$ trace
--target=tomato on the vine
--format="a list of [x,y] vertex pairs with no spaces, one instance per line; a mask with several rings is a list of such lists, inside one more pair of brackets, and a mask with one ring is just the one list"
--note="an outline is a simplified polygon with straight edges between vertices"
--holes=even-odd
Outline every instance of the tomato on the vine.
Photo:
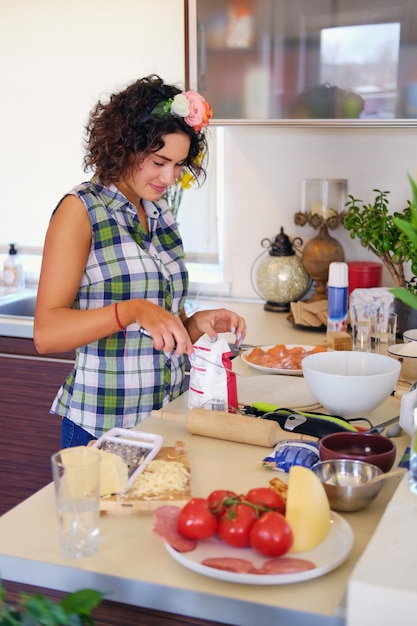
[[203,498],[192,498],[181,510],[178,517],[177,526],[179,533],[185,537],[192,539],[199,540],[206,539],[212,536],[216,533],[218,525],[218,521],[211,511],[207,499]]
[[271,511],[263,514],[253,525],[250,530],[250,545],[261,554],[268,557],[277,557],[286,553],[291,547],[293,543],[293,533],[288,523],[282,513]]
[[230,490],[219,489],[210,493],[207,498],[211,512],[218,517],[224,514],[226,511],[225,501],[229,498],[238,499],[239,497],[236,493]]
[[251,528],[255,522],[257,515],[255,509],[247,504],[240,503],[232,507],[225,512],[219,521],[217,533],[219,537],[227,544],[237,548],[250,547],[250,542],[249,537]]
[[285,503],[282,497],[276,492],[272,489],[268,487],[261,487],[257,488],[254,488],[248,491],[244,497],[244,501],[250,502],[256,505],[284,513],[285,509]]

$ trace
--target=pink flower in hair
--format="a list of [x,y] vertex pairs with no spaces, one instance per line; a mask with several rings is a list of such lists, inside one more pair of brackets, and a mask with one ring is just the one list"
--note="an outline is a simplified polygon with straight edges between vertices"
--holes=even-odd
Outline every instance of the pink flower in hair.
[[176,95],[168,100],[160,102],[153,110],[152,114],[158,117],[165,117],[169,115],[183,118],[186,123],[196,132],[207,126],[212,115],[212,108],[203,97],[197,91],[187,91]]
[[200,131],[203,127],[207,126],[212,115],[212,111],[210,106],[202,96],[197,91],[188,91],[181,94],[186,97],[189,103],[189,114],[184,118],[186,123],[193,128],[196,132]]

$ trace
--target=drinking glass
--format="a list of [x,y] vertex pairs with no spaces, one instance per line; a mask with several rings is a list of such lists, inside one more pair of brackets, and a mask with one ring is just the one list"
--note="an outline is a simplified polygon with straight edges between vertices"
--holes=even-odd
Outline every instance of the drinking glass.
[[395,344],[396,340],[397,326],[397,314],[381,307],[377,312],[373,318],[373,320],[371,315],[370,326],[370,351],[379,354],[387,354],[388,347]]
[[370,338],[375,332],[375,325],[379,309],[376,305],[368,304],[356,305],[352,306],[350,312],[351,318],[352,340],[352,350],[357,351],[366,352],[371,351],[371,343]]
[[100,470],[100,457],[98,451],[84,446],[80,446],[62,450],[54,454],[51,458],[56,500],[56,509],[60,546],[62,554],[67,557],[81,557],[93,555],[98,550],[99,538]]

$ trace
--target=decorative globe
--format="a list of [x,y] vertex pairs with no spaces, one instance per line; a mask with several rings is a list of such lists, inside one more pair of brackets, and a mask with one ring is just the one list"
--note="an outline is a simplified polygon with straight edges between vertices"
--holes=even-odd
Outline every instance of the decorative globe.
[[[281,228],[280,234],[275,239],[270,248],[268,256],[258,265],[255,281],[258,291],[266,301],[264,306],[265,310],[277,312],[287,312],[290,308],[290,303],[298,300],[307,291],[310,281],[309,276],[303,267],[301,260],[295,253],[294,249],[288,237]],[[263,240],[262,245],[267,242],[271,244],[270,240]]]

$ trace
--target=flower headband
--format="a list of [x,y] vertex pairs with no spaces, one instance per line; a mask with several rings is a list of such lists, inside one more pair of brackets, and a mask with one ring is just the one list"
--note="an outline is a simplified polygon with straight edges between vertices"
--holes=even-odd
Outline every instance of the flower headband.
[[210,118],[212,117],[212,108],[202,96],[197,91],[187,91],[176,95],[168,100],[160,102],[152,111],[152,115],[163,118],[169,115],[184,118],[184,120],[195,132],[199,132],[202,128],[208,126]]

